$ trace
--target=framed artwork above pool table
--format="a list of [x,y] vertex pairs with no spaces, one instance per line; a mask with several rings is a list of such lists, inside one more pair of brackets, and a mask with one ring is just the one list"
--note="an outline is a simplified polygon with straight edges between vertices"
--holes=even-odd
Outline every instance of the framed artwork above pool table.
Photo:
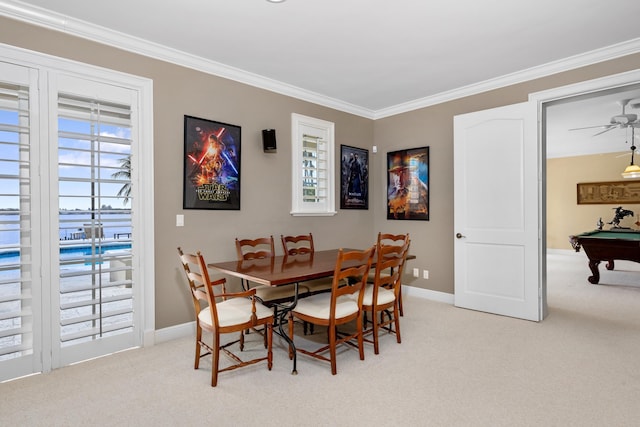
[[640,203],[640,180],[625,180],[623,181],[597,182],[585,183],[577,183],[577,204],[621,204]]

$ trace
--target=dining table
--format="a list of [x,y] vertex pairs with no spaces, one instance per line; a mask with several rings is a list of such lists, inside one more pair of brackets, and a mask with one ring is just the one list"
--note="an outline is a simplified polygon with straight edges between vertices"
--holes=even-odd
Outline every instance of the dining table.
[[[293,367],[292,374],[297,374],[297,361],[295,345],[283,328],[288,313],[295,308],[299,296],[298,292],[299,284],[310,280],[324,278],[333,276],[338,254],[340,249],[328,249],[305,254],[291,255],[281,255],[267,258],[208,263],[208,267],[223,274],[239,278],[246,281],[267,286],[279,286],[295,284],[295,291],[293,300],[288,303],[278,304],[280,308],[277,333],[289,344],[293,357]],[[342,268],[357,266],[358,261],[350,261],[343,263]],[[342,248],[343,251],[352,251],[357,249]],[[415,256],[408,256],[407,259],[415,258]],[[374,261],[373,268],[375,264],[375,256]]]

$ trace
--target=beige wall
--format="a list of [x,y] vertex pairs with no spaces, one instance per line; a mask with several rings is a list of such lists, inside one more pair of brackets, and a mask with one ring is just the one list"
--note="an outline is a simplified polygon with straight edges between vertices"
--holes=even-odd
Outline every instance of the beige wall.
[[[606,230],[611,226],[606,223],[612,220],[614,213],[613,208],[621,205],[625,208],[640,214],[640,204],[583,205],[577,205],[577,183],[608,181],[622,181],[621,173],[630,162],[630,152],[624,152],[551,159],[547,159],[547,247],[555,249],[571,249],[568,236],[595,229],[598,219],[602,218]],[[620,226],[637,228],[634,223],[638,218],[627,217],[621,222]]]
[[[373,121],[188,69],[9,20],[0,18],[0,42],[118,70],[153,79],[154,112],[155,212],[155,265],[156,329],[193,321],[191,298],[178,263],[176,248],[179,244],[187,250],[200,249],[208,259],[221,261],[235,258],[234,238],[273,234],[278,240],[281,233],[314,233],[315,247],[322,249],[336,246],[363,247],[374,243],[376,234],[372,209],[340,211],[337,216],[316,218],[291,217],[291,113],[294,112],[334,122],[336,145],[343,144],[370,149],[373,141]],[[241,211],[182,210],[182,186],[183,124],[184,114],[241,126]],[[261,129],[276,128],[278,153],[265,154],[262,148]],[[175,227],[176,214],[185,214],[185,227]]]
[[[412,237],[411,252],[416,254],[417,259],[409,263],[409,269],[416,267],[430,269],[430,280],[416,279],[410,285],[450,293],[454,292],[454,262],[453,181],[453,117],[457,115],[527,101],[529,94],[587,80],[615,74],[640,68],[640,55],[636,54],[599,64],[574,70],[447,102],[410,112],[378,120],[374,124],[375,143],[386,150],[429,144],[431,157],[430,178],[430,196],[431,214],[429,223],[412,222],[406,226]],[[399,225],[386,220],[384,211],[379,209],[374,212],[376,227],[382,229],[397,229]],[[377,185],[378,192],[383,192],[383,175],[373,178],[378,180]],[[378,153],[378,158],[373,157],[379,163],[384,161]]]
[[[0,42],[151,78],[154,82],[156,278],[156,328],[163,328],[192,320],[189,296],[178,267],[175,246],[202,250],[210,260],[234,259],[233,239],[237,236],[307,232],[314,232],[319,249],[337,246],[364,246],[373,242],[378,231],[411,233],[412,252],[418,258],[409,263],[408,268],[430,269],[430,280],[406,278],[405,284],[453,294],[453,116],[460,114],[525,101],[529,93],[629,70],[640,68],[640,54],[508,87],[375,121],[366,119],[259,89],[4,18],[0,18]],[[370,149],[374,144],[378,146],[378,154],[370,154],[370,210],[342,210],[333,218],[294,218],[290,216],[290,115],[294,112],[336,122],[336,143]],[[234,124],[242,127],[242,210],[222,212],[182,210],[181,175],[183,120],[185,114]],[[385,213],[385,153],[392,150],[430,145],[430,221],[387,221]],[[261,146],[260,129],[276,128],[278,139],[278,154],[263,154]],[[185,214],[185,228],[175,228],[175,214]]]

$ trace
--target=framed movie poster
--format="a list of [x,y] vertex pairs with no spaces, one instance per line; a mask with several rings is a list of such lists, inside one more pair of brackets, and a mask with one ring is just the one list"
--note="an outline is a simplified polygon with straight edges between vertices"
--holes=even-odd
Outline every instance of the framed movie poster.
[[194,117],[184,115],[184,148],[183,209],[240,210],[240,167],[241,127],[233,125]]
[[429,147],[418,148],[396,151],[387,153],[387,219],[396,220],[429,220]]
[[369,167],[368,160],[368,150],[342,145],[341,146],[341,175],[340,186],[341,190],[340,205],[340,209],[368,209],[368,171]]

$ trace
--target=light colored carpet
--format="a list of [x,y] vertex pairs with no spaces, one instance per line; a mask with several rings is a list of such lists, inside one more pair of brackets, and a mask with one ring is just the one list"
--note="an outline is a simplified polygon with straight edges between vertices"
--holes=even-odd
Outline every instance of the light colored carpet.
[[[128,351],[40,375],[0,384],[0,425],[74,426],[79,425],[162,426],[210,424],[220,426],[343,426],[375,425],[396,426],[637,426],[640,422],[640,283],[639,264],[619,262],[617,272],[602,271],[601,285],[591,285],[585,280],[589,274],[584,253],[569,252],[549,255],[548,318],[537,323],[455,308],[448,304],[407,297],[402,325],[403,344],[396,344],[394,336],[384,335],[379,356],[374,355],[371,346],[366,347],[366,359],[360,362],[356,349],[346,348],[338,357],[338,375],[332,376],[328,365],[300,355],[297,376],[290,375],[291,365],[280,339],[274,349],[274,369],[269,373],[265,363],[221,374],[217,388],[210,388],[210,362],[204,359],[199,370],[193,370],[193,338],[185,338],[142,349]],[[260,352],[258,340],[251,347]]]

